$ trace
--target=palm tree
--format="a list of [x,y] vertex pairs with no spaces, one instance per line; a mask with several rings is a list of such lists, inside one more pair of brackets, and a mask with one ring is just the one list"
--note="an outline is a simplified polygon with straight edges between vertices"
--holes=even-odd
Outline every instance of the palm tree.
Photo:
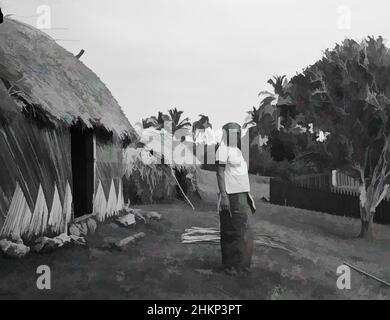
[[280,129],[280,123],[278,107],[279,106],[287,104],[290,102],[288,91],[289,85],[285,75],[281,76],[274,76],[273,79],[269,79],[267,83],[273,87],[273,93],[266,91],[262,91],[257,95],[260,97],[265,96],[261,101],[257,110],[254,106],[252,111],[248,111],[249,119],[248,121],[244,123],[244,129],[250,125],[255,125],[257,130],[258,134],[264,137],[268,135],[275,129]]
[[191,120],[187,117],[182,120],[180,120],[182,115],[184,111],[180,111],[176,108],[175,108],[168,110],[170,118],[170,119],[172,122],[172,131],[173,135],[177,130],[184,129],[188,129],[186,128],[191,127],[191,123],[188,121]]
[[285,97],[287,96],[287,92],[286,90],[288,86],[288,82],[286,77],[285,75],[281,76],[280,76],[277,75],[272,78],[274,79],[270,79],[266,82],[268,83],[273,87],[274,91],[274,95]]
[[191,126],[190,120],[188,117],[181,120],[181,117],[184,111],[180,111],[176,108],[171,108],[173,109],[168,110],[168,114],[164,114],[163,112],[158,112],[157,117],[153,116],[147,118],[142,120],[142,125],[144,129],[152,127],[156,129],[156,130],[160,130],[164,128],[168,129],[168,131],[172,130],[172,134],[182,129],[186,129]]
[[152,116],[145,119],[142,119],[142,125],[143,129],[146,129],[152,127],[157,127],[158,122],[156,117],[154,116]]

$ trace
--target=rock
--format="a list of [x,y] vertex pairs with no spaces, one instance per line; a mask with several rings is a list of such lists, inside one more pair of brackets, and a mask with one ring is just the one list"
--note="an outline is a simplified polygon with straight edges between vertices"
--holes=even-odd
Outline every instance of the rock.
[[23,257],[30,252],[30,247],[26,246],[23,244],[15,244],[13,243],[6,252],[7,255],[14,257],[19,258]]
[[86,214],[88,215],[84,215],[80,217],[74,219],[73,223],[78,224],[84,221],[84,222],[88,220],[89,219],[94,217],[94,214]]
[[81,231],[80,234],[81,232],[81,236],[86,236],[88,233],[88,226],[86,222],[82,222],[82,223],[78,225],[78,226]]
[[33,251],[36,252],[46,252],[53,251],[58,245],[58,240],[53,239],[46,237],[40,237],[34,242],[36,243],[32,248]]
[[150,219],[153,220],[151,219],[160,220],[161,218],[161,214],[159,214],[159,213],[155,211],[150,211],[152,212],[147,212],[146,214],[146,218]]
[[97,224],[95,220],[91,218],[87,220],[87,222],[88,230],[90,234],[94,234],[95,233],[97,228]]
[[23,244],[23,240],[21,239],[20,235],[12,233],[10,237],[10,239],[11,241],[19,244]]
[[136,219],[141,220],[146,223],[148,219],[149,220],[160,220],[162,215],[155,211],[145,212],[143,212],[139,209],[133,209],[133,213]]
[[72,235],[79,237],[81,236],[81,234],[80,229],[76,226],[78,225],[72,224],[69,228],[69,233]]
[[30,247],[26,246],[18,240],[18,243],[12,242],[4,239],[0,241],[0,249],[7,255],[13,257],[19,258],[23,257],[28,253],[30,252]]
[[4,252],[6,252],[11,245],[11,241],[9,241],[4,239],[0,241],[0,249]]
[[61,234],[55,238],[59,243],[59,246],[62,246],[66,244],[71,242],[72,240],[71,236],[70,236],[65,233]]
[[127,209],[129,210],[125,210],[129,213],[133,214],[136,220],[140,220],[144,222],[145,223],[146,223],[146,219],[142,213],[142,210],[140,209]]
[[85,238],[76,236],[74,235],[70,235],[71,240],[75,243],[79,245],[86,245],[86,241]]
[[118,218],[116,221],[122,225],[126,227],[132,225],[136,223],[136,222],[134,214],[130,213]]
[[61,247],[67,244],[69,244],[73,242],[77,244],[84,245],[85,245],[86,242],[84,238],[73,235],[68,236],[67,234],[62,234],[58,236],[53,238],[43,237],[40,238],[35,241],[35,246],[33,247],[33,251],[38,252],[49,252]]
[[136,234],[125,238],[115,242],[115,245],[119,248],[123,248],[129,244],[130,243],[135,241],[140,238],[145,237],[145,233],[141,232]]
[[88,222],[88,218],[86,221],[85,218],[82,222],[74,223],[69,227],[69,233],[74,236],[79,237],[87,236],[88,234],[88,230],[89,230],[87,222]]
[[118,240],[118,238],[112,237],[108,237],[104,238],[104,243],[101,248],[117,248],[121,250],[124,250],[128,244],[129,244],[136,241],[136,240],[145,236],[145,233],[141,232],[131,236],[121,239]]
[[136,219],[140,221],[144,221],[142,222],[146,223],[146,218],[141,214],[143,213],[137,212],[134,213]]

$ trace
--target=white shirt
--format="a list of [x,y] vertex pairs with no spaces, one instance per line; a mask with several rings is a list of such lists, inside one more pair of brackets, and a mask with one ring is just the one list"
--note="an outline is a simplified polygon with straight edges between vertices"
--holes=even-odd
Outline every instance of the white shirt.
[[220,163],[226,165],[225,170],[225,184],[226,192],[230,194],[246,192],[250,192],[250,188],[248,172],[248,167],[246,162],[243,156],[241,151],[236,147],[230,147],[223,144],[218,147],[216,156],[216,160]]

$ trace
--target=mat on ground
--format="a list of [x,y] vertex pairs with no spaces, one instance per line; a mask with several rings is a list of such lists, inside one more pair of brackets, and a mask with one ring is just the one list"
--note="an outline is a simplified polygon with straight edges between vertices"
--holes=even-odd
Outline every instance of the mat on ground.
[[[192,227],[185,230],[181,237],[181,243],[186,244],[204,243],[219,244],[220,242],[220,230],[217,228],[208,228],[196,227]],[[292,251],[283,245],[281,241],[272,240],[277,236],[269,235],[254,235],[254,244],[257,245],[283,250],[291,253]]]

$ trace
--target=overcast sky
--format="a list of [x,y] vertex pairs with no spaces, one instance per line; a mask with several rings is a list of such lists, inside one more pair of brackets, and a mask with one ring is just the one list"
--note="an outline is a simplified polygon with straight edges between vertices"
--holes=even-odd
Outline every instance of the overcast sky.
[[173,107],[183,109],[193,122],[200,113],[208,115],[215,128],[229,121],[243,122],[247,110],[259,103],[257,95],[259,91],[269,89],[267,79],[276,74],[292,76],[321,57],[323,50],[348,37],[360,40],[368,35],[381,35],[386,39],[390,39],[390,3],[384,0],[325,0],[145,0],[0,0],[5,14],[15,14],[13,18],[37,26],[37,8],[41,5],[50,5],[52,30],[45,31],[75,55],[82,49],[87,50],[81,60],[88,66],[105,82],[124,110],[132,124],[141,119]]

